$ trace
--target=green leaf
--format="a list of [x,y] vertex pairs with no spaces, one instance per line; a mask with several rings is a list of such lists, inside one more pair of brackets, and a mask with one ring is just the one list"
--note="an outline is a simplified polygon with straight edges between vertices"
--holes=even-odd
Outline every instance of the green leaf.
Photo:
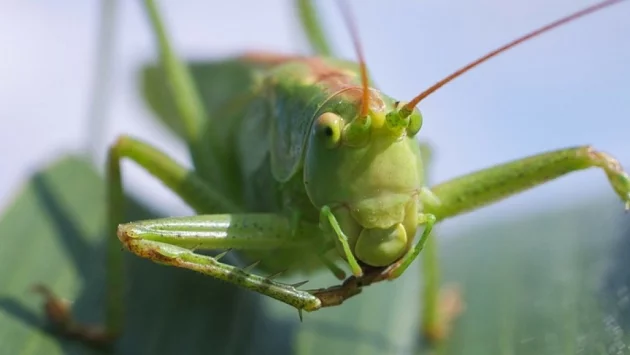
[[459,319],[452,337],[445,347],[445,354],[628,354],[630,315],[630,270],[627,266],[630,247],[629,223],[620,224],[623,209],[618,201],[609,198],[605,203],[589,204],[558,213],[551,213],[503,222],[444,242],[442,257],[448,279],[458,281],[463,287],[468,309],[463,317]]
[[[24,354],[85,353],[86,348],[75,342],[57,339],[41,328],[44,323],[41,299],[27,290],[35,283],[45,283],[60,295],[76,300],[73,308],[80,320],[94,322],[102,320],[104,286],[104,249],[102,233],[105,213],[104,184],[87,163],[70,157],[36,175],[0,221],[2,241],[0,268],[0,293],[2,300],[0,311],[0,342],[3,353]],[[260,315],[256,310],[257,300],[246,292],[214,282],[194,273],[168,268],[129,255],[127,280],[130,285],[127,306],[127,331],[120,341],[119,353],[134,354],[179,353],[197,354],[206,345],[218,350],[238,349],[244,346],[232,329],[245,329],[249,326],[259,328],[262,342],[266,341],[265,329],[272,329],[273,322],[263,319],[253,321]],[[134,204],[129,204],[130,219],[147,218],[153,216]],[[239,319],[233,316],[235,312],[244,312]],[[258,327],[257,324],[267,323],[267,327]]]

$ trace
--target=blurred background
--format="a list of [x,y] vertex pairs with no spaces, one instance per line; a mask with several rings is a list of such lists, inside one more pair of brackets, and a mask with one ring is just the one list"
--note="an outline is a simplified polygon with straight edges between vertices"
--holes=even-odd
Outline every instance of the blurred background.
[[[436,182],[493,164],[560,147],[591,144],[618,157],[623,164],[630,165],[630,45],[627,39],[630,32],[630,4],[621,4],[563,27],[503,54],[444,87],[420,105],[426,121],[420,136],[433,144],[436,156],[431,179]],[[0,2],[0,41],[2,48],[0,62],[0,207],[6,206],[22,182],[36,168],[63,153],[84,149],[93,90],[100,2],[96,1],[8,1]],[[595,1],[557,0],[447,2],[427,0],[390,2],[351,1],[368,65],[381,89],[400,100],[408,99],[462,65],[528,31],[588,5]],[[159,2],[176,49],[188,58],[211,58],[233,55],[245,50],[263,50],[302,54],[306,47],[298,27],[291,1],[269,0],[264,3],[238,0],[226,2]],[[151,114],[140,99],[136,72],[142,64],[155,58],[155,47],[139,2],[118,1],[116,11],[114,63],[107,89],[109,106],[103,116],[107,120],[95,145],[101,162],[107,145],[121,132],[138,136],[158,145],[182,161],[188,161],[185,149],[148,118]],[[445,225],[466,226],[479,220],[513,216],[525,210],[551,210],[610,192],[601,172],[595,170],[573,175]],[[151,202],[172,209],[176,214],[187,213],[187,208],[151,178],[129,163],[124,175],[129,187]],[[334,1],[316,1],[336,51],[346,58],[355,58],[351,43]]]
[[[59,341],[44,331],[40,300],[24,293],[34,280],[54,280],[58,292],[77,300],[74,308],[85,320],[103,319],[97,304],[103,303],[102,224],[102,181],[85,165],[65,162],[39,175],[22,191],[27,179],[65,154],[91,152],[101,173],[107,146],[120,134],[137,135],[189,165],[185,146],[157,123],[142,99],[137,78],[141,66],[156,59],[155,45],[140,1],[116,1],[113,62],[105,83],[94,82],[101,1],[48,1],[0,1],[0,209],[7,211],[0,220],[0,236],[6,244],[0,250],[0,351],[31,349],[83,354],[85,349],[72,342]],[[576,173],[497,204],[443,223],[439,228],[444,278],[462,283],[469,306],[444,354],[526,354],[629,353],[630,301],[630,273],[627,268],[630,223],[601,170]],[[441,89],[421,103],[425,124],[419,136],[435,148],[429,179],[437,183],[478,169],[552,149],[588,144],[612,154],[630,169],[630,1],[579,20],[529,42],[486,63]],[[420,299],[420,262],[401,281],[376,286],[342,307],[309,314],[302,325],[289,307],[188,272],[166,268],[131,256],[132,333],[122,340],[122,354],[189,353],[211,345],[219,353],[259,353],[260,348],[284,354],[357,353],[366,354],[415,353]],[[397,1],[390,2],[350,0],[371,74],[382,90],[405,101],[460,67],[516,37],[596,2],[576,0]],[[250,49],[305,54],[308,50],[299,28],[291,0],[158,2],[176,50],[188,59],[224,58]],[[126,190],[153,211],[133,216],[191,214],[191,210],[134,164],[123,164]],[[316,1],[336,53],[351,60],[356,55],[334,0]],[[95,136],[89,123],[95,114],[102,119]],[[98,83],[104,95],[95,107],[92,98]]]

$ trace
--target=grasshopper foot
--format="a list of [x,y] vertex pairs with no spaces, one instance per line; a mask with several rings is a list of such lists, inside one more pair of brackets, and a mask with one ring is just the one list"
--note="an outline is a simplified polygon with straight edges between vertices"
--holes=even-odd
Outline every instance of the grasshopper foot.
[[437,321],[430,324],[425,324],[423,328],[423,335],[429,342],[434,343],[440,342],[448,337],[452,329],[452,326],[455,320],[465,309],[465,303],[464,303],[461,290],[458,285],[449,285],[444,287],[440,290],[440,294],[438,308],[438,317]]
[[624,203],[626,211],[630,211],[630,176],[622,168],[618,160],[607,154],[593,149],[589,147],[587,151],[590,158],[594,165],[601,167],[605,172],[614,190]]
[[104,327],[95,325],[89,325],[81,324],[75,321],[72,316],[69,302],[58,297],[46,286],[40,284],[33,287],[33,291],[42,295],[45,299],[44,307],[47,318],[52,324],[56,330],[61,332],[64,336],[77,339],[85,342],[93,346],[103,347],[110,345],[116,336],[106,331]]

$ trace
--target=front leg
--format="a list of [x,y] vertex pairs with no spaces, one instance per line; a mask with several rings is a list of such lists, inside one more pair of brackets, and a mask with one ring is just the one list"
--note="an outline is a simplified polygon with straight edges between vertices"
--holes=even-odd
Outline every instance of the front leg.
[[[615,159],[604,153],[596,151],[589,146],[557,150],[540,154],[493,167],[469,174],[435,186],[429,191],[423,191],[420,196],[426,211],[441,220],[479,208],[575,171],[593,167],[598,167],[604,170],[614,190],[626,204],[627,209],[630,204],[630,179]],[[423,325],[423,333],[432,341],[439,340],[445,337],[453,319],[462,311],[464,307],[456,288],[445,289],[440,292],[438,288],[438,266],[435,247],[436,240],[432,237],[427,246],[423,271],[425,278]]]
[[466,175],[435,186],[431,190],[441,203],[437,204],[425,202],[425,211],[434,214],[439,221],[454,216],[479,208],[562,176],[574,171],[595,167],[601,168],[606,174],[613,189],[625,204],[626,209],[630,209],[630,178],[627,173],[623,171],[618,161],[609,155],[595,150],[589,146],[583,146],[558,150],[533,156],[496,166]]
[[419,225],[424,225],[424,230],[418,242],[411,248],[396,262],[389,266],[383,267],[375,267],[364,265],[364,270],[361,269],[349,248],[347,244],[347,238],[341,231],[334,217],[328,208],[322,208],[322,218],[331,216],[330,220],[338,236],[341,243],[345,244],[343,248],[350,265],[354,263],[360,272],[345,280],[343,284],[326,288],[309,291],[321,300],[321,307],[328,307],[342,304],[344,301],[360,293],[363,287],[382,281],[395,279],[402,275],[423,249],[430,235],[436,219],[433,215],[423,213],[419,215],[418,221]]
[[323,206],[320,211],[320,225],[322,230],[326,230],[329,225],[338,239],[338,240],[342,246],[343,251],[347,261],[352,271],[353,275],[360,278],[363,274],[361,267],[357,261],[349,245],[348,238],[343,232],[340,227],[338,222],[334,215],[328,206]]
[[202,215],[189,217],[167,218],[130,223],[119,226],[117,235],[127,249],[139,256],[158,263],[192,270],[260,293],[288,304],[300,310],[312,311],[321,308],[320,300],[308,292],[297,290],[295,286],[272,281],[272,277],[259,276],[237,267],[219,262],[218,257],[212,257],[195,253],[194,250],[238,249],[243,250],[272,250],[280,248],[317,248],[317,239],[315,235],[309,238],[306,234],[313,234],[312,228],[300,227],[297,232],[292,231],[288,218],[273,214],[227,214],[225,215]]

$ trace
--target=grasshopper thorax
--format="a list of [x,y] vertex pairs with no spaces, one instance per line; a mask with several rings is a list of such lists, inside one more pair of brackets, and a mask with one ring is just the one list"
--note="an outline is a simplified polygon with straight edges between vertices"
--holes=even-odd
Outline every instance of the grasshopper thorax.
[[370,109],[365,117],[361,117],[360,110],[362,88],[354,87],[332,96],[316,113],[307,141],[304,159],[304,181],[307,194],[315,207],[330,206],[343,231],[348,238],[354,254],[363,263],[374,266],[384,266],[393,263],[407,251],[416,233],[418,209],[417,194],[423,183],[423,171],[417,143],[413,138],[420,128],[422,120],[419,112],[404,113],[400,110],[401,104],[370,88]]

